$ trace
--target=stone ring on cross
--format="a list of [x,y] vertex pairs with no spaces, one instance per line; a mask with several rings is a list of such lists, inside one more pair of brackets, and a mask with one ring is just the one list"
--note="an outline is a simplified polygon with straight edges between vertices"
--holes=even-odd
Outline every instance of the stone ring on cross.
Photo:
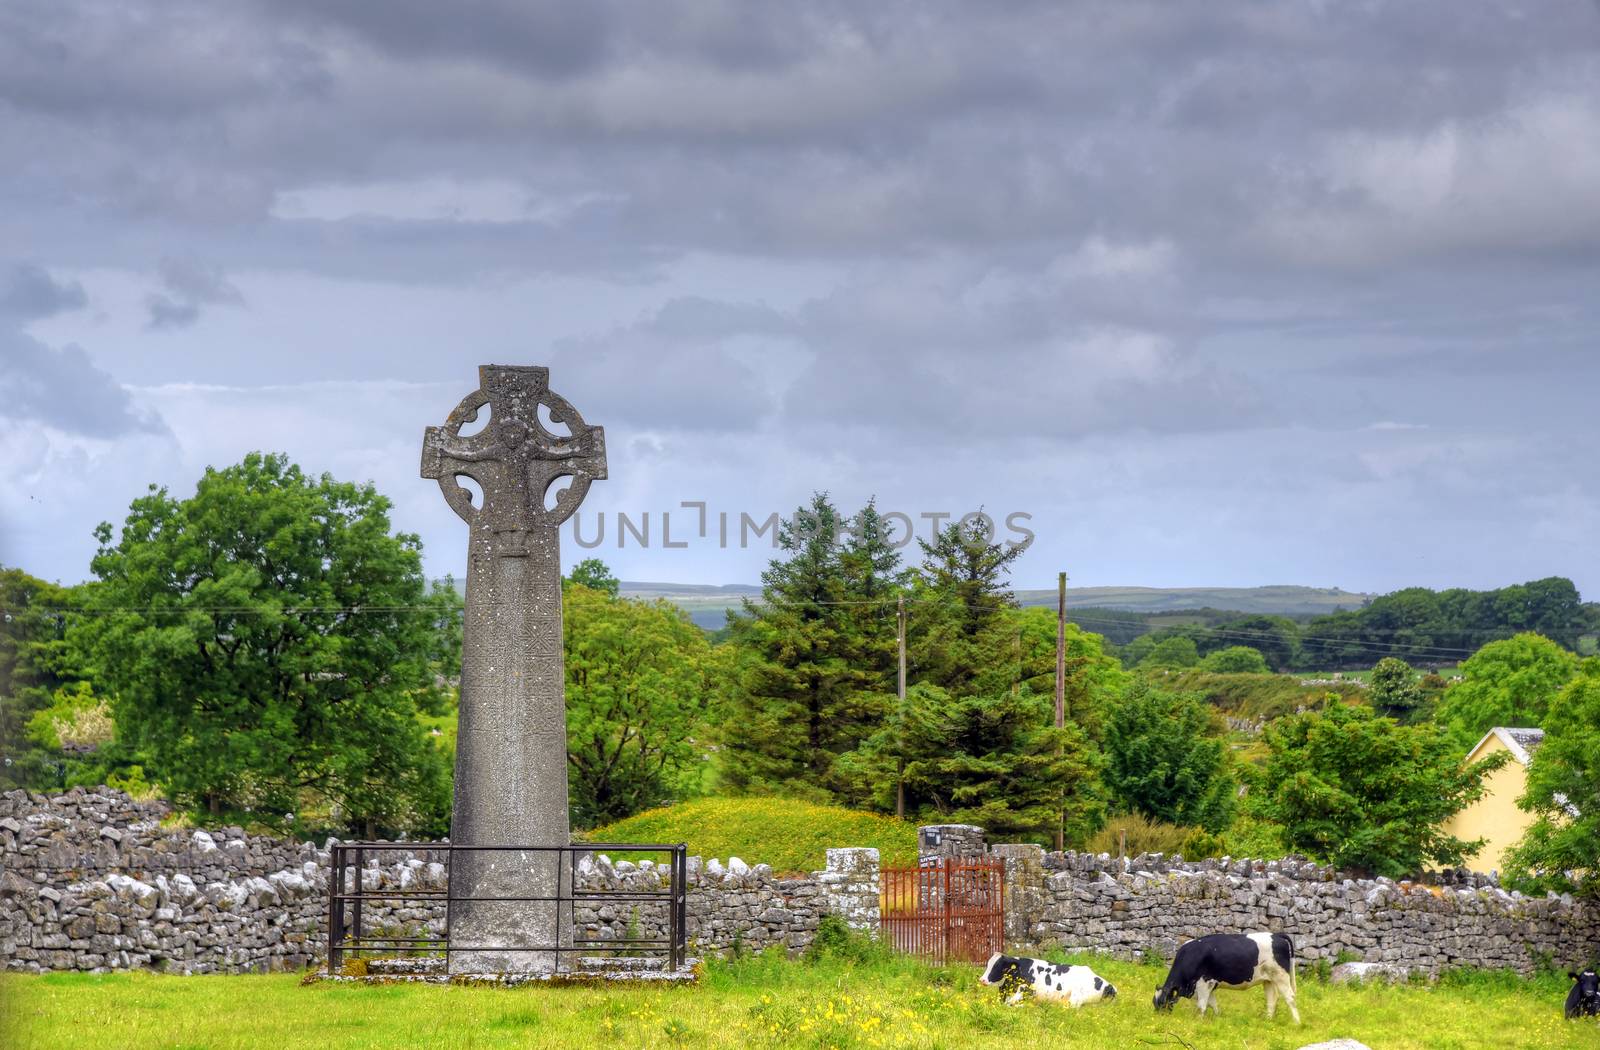
[[[568,401],[549,390],[547,367],[485,365],[480,367],[480,387],[461,401],[442,427],[426,428],[421,468],[423,478],[436,479],[449,506],[465,521],[495,533],[521,532],[538,527],[557,528],[580,506],[592,481],[607,478],[603,427],[587,425]],[[490,419],[479,432],[463,437],[461,428],[476,421],[486,407]],[[474,504],[473,493],[459,482],[464,476],[476,482],[482,494],[482,505]],[[564,490],[555,487],[563,477],[571,481]],[[540,418],[541,407],[547,412],[550,427]],[[552,429],[566,429],[564,436]]]

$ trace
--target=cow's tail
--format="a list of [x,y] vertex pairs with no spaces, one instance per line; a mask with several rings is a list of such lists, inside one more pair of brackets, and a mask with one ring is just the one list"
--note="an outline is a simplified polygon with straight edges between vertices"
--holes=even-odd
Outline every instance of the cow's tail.
[[[1279,967],[1287,972],[1291,982],[1291,992],[1297,995],[1297,961],[1294,940],[1290,934],[1279,932],[1271,935],[1271,942],[1274,961]],[[1277,951],[1281,947],[1284,951],[1284,955],[1280,956]]]

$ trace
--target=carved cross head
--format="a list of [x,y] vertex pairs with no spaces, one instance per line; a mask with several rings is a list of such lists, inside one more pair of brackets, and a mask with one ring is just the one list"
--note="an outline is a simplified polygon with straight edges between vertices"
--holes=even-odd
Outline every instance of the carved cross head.
[[[521,532],[537,527],[557,528],[579,507],[592,481],[607,478],[603,427],[589,426],[567,401],[549,390],[547,367],[481,365],[479,388],[460,402],[442,427],[427,427],[424,438],[421,476],[437,480],[447,502],[465,522],[497,532]],[[461,435],[462,428],[477,422],[485,408],[490,413],[487,423],[471,435]],[[459,482],[466,477],[476,482],[482,494],[481,506],[474,503],[472,492]],[[564,489],[557,485],[562,479],[571,479]]]

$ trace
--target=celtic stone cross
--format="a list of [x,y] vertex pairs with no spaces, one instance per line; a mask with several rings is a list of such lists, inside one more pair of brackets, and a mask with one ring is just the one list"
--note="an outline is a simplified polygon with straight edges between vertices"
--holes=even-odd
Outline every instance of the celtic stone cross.
[[[443,427],[426,428],[421,476],[437,480],[449,506],[470,525],[451,842],[467,846],[568,846],[569,836],[559,526],[578,508],[592,481],[607,477],[603,429],[587,425],[569,403],[548,389],[548,368],[481,365],[479,387],[452,411]],[[472,950],[450,953],[451,973],[550,972],[557,968],[557,953],[522,949],[569,944],[571,913],[551,901],[456,901],[449,905],[450,942]],[[558,852],[487,851],[452,854],[451,897],[555,898],[569,885],[567,868]],[[476,434],[461,434],[487,408],[490,419]],[[460,481],[473,479],[482,493],[479,503]]]

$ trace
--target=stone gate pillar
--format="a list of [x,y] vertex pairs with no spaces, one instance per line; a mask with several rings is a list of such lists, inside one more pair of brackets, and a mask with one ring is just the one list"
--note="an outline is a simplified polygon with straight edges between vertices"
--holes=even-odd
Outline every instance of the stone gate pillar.
[[1037,844],[998,844],[992,847],[990,856],[1004,860],[1004,918],[1006,943],[1012,946],[1032,946],[1038,941],[1037,926],[1043,919],[1046,902],[1044,862],[1045,850]]
[[826,866],[823,871],[814,873],[822,889],[823,911],[839,916],[850,928],[876,936],[879,932],[881,872],[879,849],[874,848],[828,848],[826,852]]
[[983,857],[987,852],[984,829],[978,826],[962,824],[921,825],[918,830],[919,862],[942,858],[971,859]]

